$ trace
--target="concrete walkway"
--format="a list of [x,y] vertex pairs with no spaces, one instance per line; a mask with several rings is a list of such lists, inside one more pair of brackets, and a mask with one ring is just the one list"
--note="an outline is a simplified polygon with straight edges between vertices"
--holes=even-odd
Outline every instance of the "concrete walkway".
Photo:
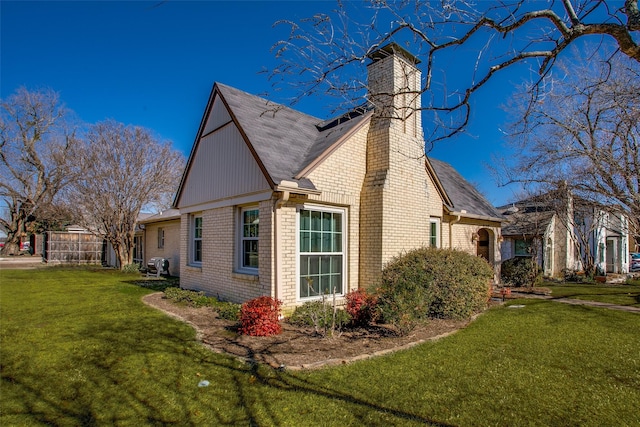
[[0,270],[9,269],[28,269],[46,266],[47,264],[43,262],[42,256],[34,256],[24,255],[22,256],[14,256],[4,257],[0,258]]
[[512,298],[527,298],[544,299],[567,304],[576,305],[582,305],[623,311],[640,313],[640,307],[623,306],[609,303],[567,298],[557,298],[547,295],[537,295],[521,293],[512,293]]

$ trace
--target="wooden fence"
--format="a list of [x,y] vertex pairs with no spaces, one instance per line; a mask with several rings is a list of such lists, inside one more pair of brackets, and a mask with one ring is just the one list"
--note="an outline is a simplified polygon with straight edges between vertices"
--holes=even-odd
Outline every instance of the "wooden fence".
[[91,264],[101,264],[103,260],[104,247],[104,238],[88,233],[64,232],[49,231],[45,235],[43,256],[44,260],[49,263]]

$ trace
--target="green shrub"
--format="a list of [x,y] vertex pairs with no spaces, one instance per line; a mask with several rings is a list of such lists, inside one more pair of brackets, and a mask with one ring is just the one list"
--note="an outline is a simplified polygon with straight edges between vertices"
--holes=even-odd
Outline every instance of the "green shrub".
[[333,332],[338,331],[345,327],[352,319],[344,309],[336,309],[335,314],[335,324],[334,321],[334,310],[332,305],[327,302],[317,301],[309,301],[300,306],[296,307],[294,311],[288,319],[289,323],[299,326],[312,326],[317,333],[333,335]]
[[507,260],[502,263],[501,272],[501,280],[506,285],[517,287],[535,287],[540,281],[541,283],[542,276],[541,272],[535,260],[530,257],[516,257]]
[[216,300],[216,304],[212,308],[218,313],[219,317],[223,319],[235,321],[239,319],[241,305],[229,302],[222,302]]
[[485,309],[489,296],[489,285],[493,277],[493,269],[484,259],[467,253],[455,250],[428,248],[420,248],[393,259],[383,270],[381,286],[378,291],[378,305],[383,321],[393,324],[401,334],[407,333],[418,324],[430,318],[461,319],[466,318]]
[[129,264],[125,265],[122,269],[122,272],[127,273],[139,273],[140,271],[140,265],[136,263],[131,263],[133,264]]
[[171,287],[164,290],[164,297],[178,303],[184,304],[195,308],[204,307],[210,307],[218,313],[219,317],[223,319],[237,321],[240,311],[240,305],[235,303],[219,301],[216,297],[207,297],[203,291],[197,291],[187,290],[175,287]]

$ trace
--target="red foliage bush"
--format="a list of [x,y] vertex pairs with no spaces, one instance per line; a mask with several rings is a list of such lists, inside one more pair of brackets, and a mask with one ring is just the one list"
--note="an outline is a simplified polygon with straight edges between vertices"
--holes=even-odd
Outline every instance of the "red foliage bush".
[[240,325],[239,332],[244,335],[257,336],[269,336],[281,334],[282,329],[279,321],[280,309],[282,302],[271,297],[263,296],[246,302],[241,306],[240,317]]
[[375,320],[376,312],[377,296],[369,294],[364,290],[356,290],[348,293],[346,296],[346,310],[351,317],[352,324],[359,326],[364,326]]

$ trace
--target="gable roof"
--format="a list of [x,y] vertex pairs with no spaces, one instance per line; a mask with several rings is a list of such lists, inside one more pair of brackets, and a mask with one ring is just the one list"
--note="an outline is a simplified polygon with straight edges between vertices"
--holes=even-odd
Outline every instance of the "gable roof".
[[502,235],[507,236],[539,236],[543,234],[556,213],[552,211],[513,211],[510,213],[506,214],[507,222],[502,227]]
[[[219,97],[273,190],[292,182],[296,183],[301,190],[313,191],[317,188],[307,177],[309,173],[354,133],[371,120],[372,108],[366,104],[338,117],[323,121],[315,117],[220,83],[215,83],[180,185],[174,203],[180,199],[180,195],[198,145],[204,134],[205,127],[214,102]],[[445,205],[452,213],[467,217],[500,221],[504,219],[484,197],[450,165],[439,160],[426,158],[427,170],[432,176]]]
[[448,163],[432,158],[427,158],[427,167],[430,165],[436,176],[440,190],[444,192],[443,198],[447,206],[451,213],[467,217],[483,219],[487,219],[495,221],[503,221],[504,217],[477,191],[475,187],[466,180]]
[[306,169],[335,144],[343,140],[345,135],[362,123],[366,115],[354,113],[344,115],[338,118],[323,122],[317,118],[225,85],[217,83],[216,87],[238,127],[265,170],[272,184],[277,185],[285,180],[297,182],[301,188],[315,189],[315,185],[299,173]]

